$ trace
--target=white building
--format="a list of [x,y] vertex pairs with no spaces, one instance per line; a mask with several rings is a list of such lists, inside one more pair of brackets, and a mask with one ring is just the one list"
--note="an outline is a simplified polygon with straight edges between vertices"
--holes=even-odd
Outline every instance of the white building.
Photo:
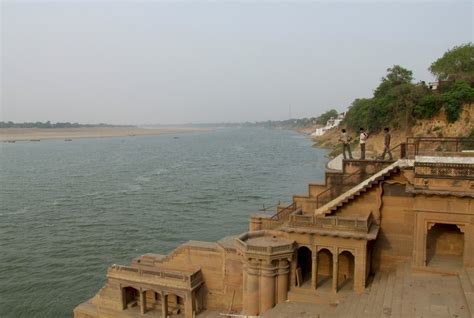
[[332,117],[328,120],[325,126],[320,128],[317,128],[315,132],[310,135],[312,136],[320,136],[324,135],[325,132],[330,129],[336,127],[341,123],[344,118],[345,114],[345,112],[338,114],[338,116],[336,118]]

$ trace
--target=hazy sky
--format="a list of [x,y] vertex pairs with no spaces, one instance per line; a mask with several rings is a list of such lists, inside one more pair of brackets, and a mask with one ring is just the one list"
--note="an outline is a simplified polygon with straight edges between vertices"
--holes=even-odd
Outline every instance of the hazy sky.
[[413,70],[416,80],[433,80],[427,68],[449,48],[473,40],[474,7],[471,1],[418,2],[408,1],[397,2],[269,1],[255,3],[250,1],[164,2],[136,1],[122,2],[110,1],[60,1],[50,2],[4,1],[1,5],[1,121],[68,121],[86,123],[104,122],[122,124],[229,122],[288,119],[290,104],[292,118],[315,116],[332,107],[342,111],[357,97],[369,97],[388,67],[398,64]]

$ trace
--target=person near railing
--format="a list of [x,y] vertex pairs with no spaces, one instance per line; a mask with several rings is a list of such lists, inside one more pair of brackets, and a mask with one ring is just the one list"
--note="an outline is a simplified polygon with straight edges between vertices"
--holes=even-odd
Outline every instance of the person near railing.
[[359,135],[360,150],[361,154],[360,155],[360,160],[365,160],[365,147],[368,136],[368,134],[365,130],[364,128],[360,128],[360,137]]
[[391,152],[390,149],[391,136],[389,132],[389,128],[387,127],[385,128],[384,129],[384,150],[380,158],[382,160],[386,159],[385,158],[385,156],[388,152],[389,158],[389,160],[393,160],[393,157]]
[[353,159],[351,151],[350,146],[351,137],[349,136],[348,135],[345,129],[342,129],[342,132],[339,138],[339,140],[342,144],[342,149],[343,159],[347,159],[346,156],[346,150],[347,150],[349,158],[349,159]]

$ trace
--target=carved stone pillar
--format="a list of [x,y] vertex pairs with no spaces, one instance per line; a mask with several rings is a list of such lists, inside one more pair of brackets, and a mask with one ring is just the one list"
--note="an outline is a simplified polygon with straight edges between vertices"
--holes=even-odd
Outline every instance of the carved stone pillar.
[[286,301],[288,297],[288,287],[289,276],[288,278],[289,272],[289,265],[287,260],[280,260],[279,263],[278,271],[277,286],[277,303],[280,303]]
[[258,263],[249,262],[247,265],[247,269],[245,275],[247,275],[246,282],[245,291],[244,289],[245,297],[245,301],[243,305],[244,314],[252,316],[258,315],[259,311],[259,274]]
[[142,315],[146,313],[146,291],[144,291],[140,290],[139,292],[140,310],[140,311]]
[[366,279],[367,275],[366,271],[367,269],[367,244],[364,244],[363,248],[357,249],[354,256],[355,260],[354,265],[355,265],[354,272],[354,290],[359,293],[365,292]]
[[269,309],[273,308],[275,304],[275,282],[276,270],[271,262],[263,265],[261,270],[261,274],[260,281],[261,279],[260,290],[260,313],[263,313]]
[[295,256],[291,262],[291,272],[290,283],[292,287],[296,286],[296,275],[297,261]]
[[312,258],[312,276],[311,285],[312,289],[316,289],[317,287],[317,265],[318,267],[317,260],[317,253],[316,251]]
[[186,294],[185,299],[185,317],[188,318],[193,318],[193,292],[190,292]]
[[168,295],[163,292],[161,295],[162,303],[162,317],[167,317],[168,313]]

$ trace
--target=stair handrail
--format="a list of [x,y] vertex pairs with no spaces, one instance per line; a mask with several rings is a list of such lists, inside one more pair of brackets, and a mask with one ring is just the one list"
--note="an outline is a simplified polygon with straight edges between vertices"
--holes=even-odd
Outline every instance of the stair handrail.
[[[365,178],[362,180],[358,180],[352,184],[346,181],[355,176],[360,176],[362,171],[360,168],[354,172],[344,177],[341,181],[340,186],[332,186],[317,194],[316,197],[316,208],[320,208],[323,205],[329,202],[344,192],[349,189],[343,189],[348,186],[352,187],[356,185],[386,168],[386,166],[382,166],[377,167],[375,171],[371,173],[369,177]],[[336,191],[336,193],[334,196],[330,196],[328,200],[324,201],[322,199],[323,196],[328,194],[332,192],[333,190],[339,188],[340,188],[340,191]],[[395,148],[401,145],[397,145]]]
[[[336,186],[332,186],[328,188],[321,192],[316,195],[316,207],[318,208],[320,207],[320,203],[322,203],[321,197],[332,191],[336,188]],[[361,171],[361,169],[357,169],[356,171],[344,177],[341,181],[342,188],[343,186],[344,188],[344,182],[355,175],[359,175]],[[329,202],[330,200],[327,201],[327,202],[323,202],[325,203]]]
[[457,152],[462,151],[462,148],[467,144],[469,148],[474,147],[474,137],[469,136],[467,137],[424,137],[421,136],[417,137],[407,137],[407,144],[410,144],[414,146],[414,156],[419,155],[421,149],[420,144],[424,142],[439,142],[454,143],[454,151]]
[[288,215],[296,210],[296,202],[292,202],[291,204],[287,206],[271,217],[271,220],[279,220],[283,218],[281,217]]

